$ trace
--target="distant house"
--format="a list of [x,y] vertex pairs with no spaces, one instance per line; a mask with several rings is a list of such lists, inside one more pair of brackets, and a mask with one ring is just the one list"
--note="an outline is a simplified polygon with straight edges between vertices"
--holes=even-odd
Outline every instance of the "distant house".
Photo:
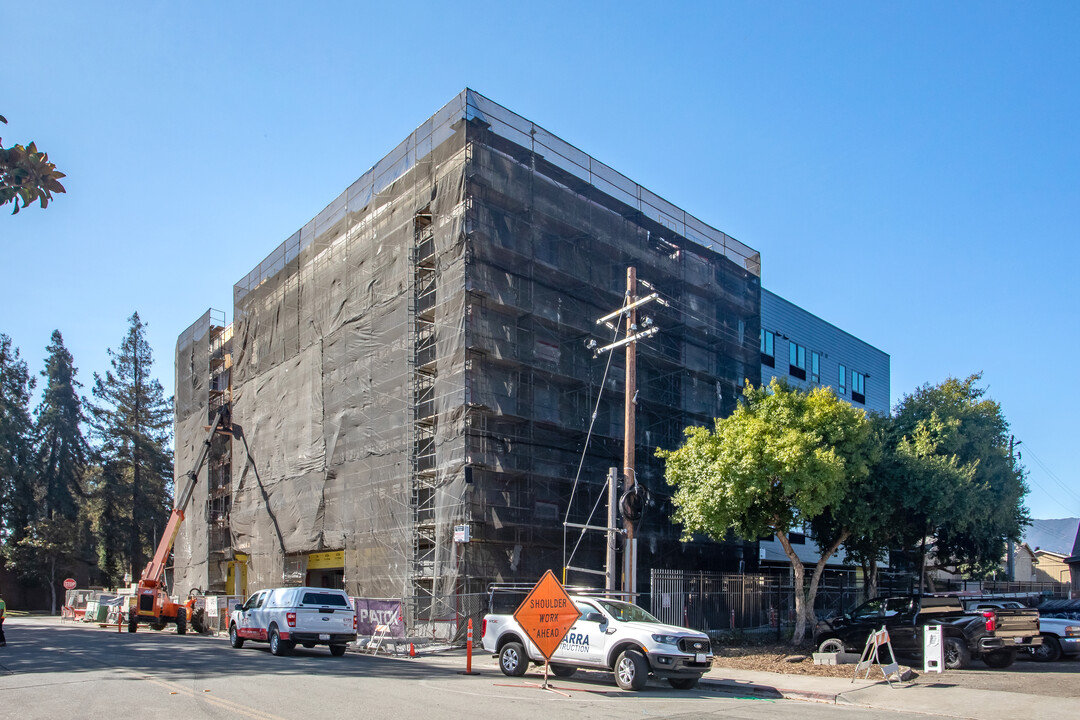
[[1070,557],[1065,558],[1064,562],[1069,566],[1071,578],[1071,599],[1080,599],[1080,527],[1078,527],[1072,548],[1072,552]]
[[1070,583],[1070,574],[1069,567],[1065,561],[1067,555],[1046,550],[1036,549],[1035,553],[1035,580],[1042,582],[1049,582]]
[[[1036,581],[1037,569],[1036,571],[1037,555],[1026,542],[1019,545],[1015,547],[1014,556],[1014,567],[1013,580],[1021,582]],[[1003,566],[1007,569],[1007,563],[1003,561]]]

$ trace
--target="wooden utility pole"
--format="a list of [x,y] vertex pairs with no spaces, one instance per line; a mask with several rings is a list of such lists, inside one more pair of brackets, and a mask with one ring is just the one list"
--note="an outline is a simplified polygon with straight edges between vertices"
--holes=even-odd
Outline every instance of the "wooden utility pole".
[[[626,368],[624,422],[624,457],[623,466],[624,492],[633,491],[636,484],[635,463],[635,415],[637,395],[636,374],[636,341],[653,336],[659,329],[651,326],[651,318],[645,321],[646,329],[638,332],[637,307],[659,299],[658,293],[654,292],[638,300],[636,268],[627,267],[627,289],[623,307],[597,320],[598,325],[602,324],[615,331],[621,316],[626,316],[625,338],[595,350],[598,355],[624,346],[626,353]],[[624,552],[622,592],[632,600],[637,586],[637,560],[635,532],[635,518],[631,518],[624,512],[624,530],[626,541]]]
[[[625,349],[624,447],[623,475],[624,479],[624,492],[632,490],[636,480],[635,472],[636,402],[636,342],[629,342]],[[628,594],[627,601],[633,601],[636,590],[636,573],[637,565],[636,551],[635,524],[633,520],[624,517],[625,540],[624,557],[623,590]],[[626,321],[626,338],[633,337],[637,329],[637,309],[635,303],[637,299],[637,287],[636,268],[630,266],[627,270],[627,288],[626,303],[628,307]]]

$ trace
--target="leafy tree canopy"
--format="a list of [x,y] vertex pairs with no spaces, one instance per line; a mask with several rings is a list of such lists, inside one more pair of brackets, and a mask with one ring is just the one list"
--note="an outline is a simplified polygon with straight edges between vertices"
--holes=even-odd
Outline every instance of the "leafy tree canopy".
[[[768,388],[747,386],[742,401],[729,417],[716,420],[714,431],[698,427],[687,428],[685,445],[673,451],[657,451],[666,461],[666,479],[674,488],[674,520],[682,524],[685,537],[698,532],[720,541],[730,533],[751,539],[774,533],[791,562],[795,578],[797,619],[793,642],[801,642],[822,572],[827,561],[851,530],[844,524],[859,521],[866,508],[846,509],[845,497],[852,484],[866,479],[874,452],[869,424],[864,413],[839,399],[829,388],[797,389],[774,379]],[[808,590],[804,589],[804,567],[787,538],[789,532],[826,515],[836,532],[830,546],[824,549]]]
[[[44,209],[52,198],[52,193],[66,193],[65,187],[58,181],[66,175],[56,170],[55,164],[49,162],[47,153],[38,151],[35,143],[31,142],[26,146],[17,144],[5,149],[0,138],[0,206],[10,202],[14,203],[13,215],[36,200]],[[0,123],[8,123],[4,117],[0,115]]]
[[698,532],[721,541],[730,531],[743,538],[755,538],[778,532],[787,532],[815,518],[842,499],[850,482],[867,475],[869,430],[864,413],[839,400],[828,388],[816,388],[806,393],[775,380],[768,388],[747,386],[743,400],[729,417],[716,420],[714,432],[697,426],[685,429],[686,443],[675,451],[657,451],[666,461],[666,478],[676,489],[673,500],[676,509],[675,520],[683,525],[685,537]]
[[36,383],[29,373],[26,362],[20,358],[18,349],[13,347],[10,337],[0,333],[0,538],[4,543],[17,541],[23,534],[32,514],[34,505],[32,478],[32,447],[30,439],[32,424],[29,412],[30,395]]
[[1007,423],[1000,405],[986,396],[986,390],[978,385],[982,374],[974,374],[964,379],[950,378],[937,385],[924,385],[900,401],[893,415],[891,470],[906,487],[905,507],[912,529],[921,536],[933,536],[937,566],[972,571],[997,565],[1004,553],[1006,539],[1019,540],[1024,526],[1030,521],[1022,500],[1027,491],[1023,470],[1012,458]]

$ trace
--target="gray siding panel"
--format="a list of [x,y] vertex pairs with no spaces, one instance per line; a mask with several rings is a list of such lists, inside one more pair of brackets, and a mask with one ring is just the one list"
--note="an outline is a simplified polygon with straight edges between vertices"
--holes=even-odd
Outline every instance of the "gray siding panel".
[[[811,352],[821,352],[820,384],[837,390],[839,365],[843,364],[847,369],[847,386],[843,398],[857,407],[862,407],[869,411],[887,414],[890,409],[890,355],[859,339],[762,287],[761,296],[761,330],[776,332],[775,348],[776,368],[770,368],[763,364],[761,382],[766,385],[774,377],[783,377],[795,386],[810,387]],[[804,346],[806,350],[807,380],[803,381],[789,374],[789,345],[792,341]],[[852,401],[850,376],[853,369],[866,375],[866,404],[861,405]]]

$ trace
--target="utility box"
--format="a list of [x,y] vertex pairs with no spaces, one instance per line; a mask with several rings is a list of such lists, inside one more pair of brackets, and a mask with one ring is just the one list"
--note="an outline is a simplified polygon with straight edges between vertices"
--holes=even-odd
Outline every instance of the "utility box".
[[923,673],[931,672],[942,673],[944,668],[944,649],[942,625],[925,625],[923,634],[924,644],[923,652],[924,660]]

